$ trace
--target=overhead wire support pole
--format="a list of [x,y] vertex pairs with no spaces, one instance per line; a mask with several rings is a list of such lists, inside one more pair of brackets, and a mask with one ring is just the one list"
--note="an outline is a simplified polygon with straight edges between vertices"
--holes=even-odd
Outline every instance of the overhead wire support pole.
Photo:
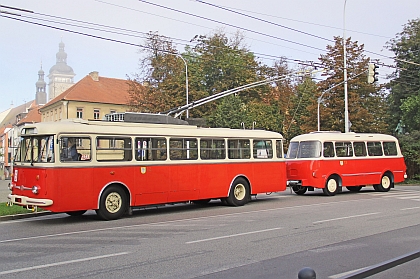
[[[319,132],[320,130],[320,104],[324,95],[324,94],[341,85],[342,84],[347,82],[347,80],[346,80],[337,84],[322,92],[322,93],[318,99],[317,116],[317,127]],[[349,80],[353,79],[367,72],[369,70],[366,70],[348,79]]]
[[[178,57],[181,58],[185,65],[185,69],[186,85],[186,106],[188,107],[189,103],[189,97],[188,80],[188,68],[186,60],[181,56],[183,55],[177,54]],[[186,111],[186,117],[188,120],[189,116],[189,109],[187,108]]]
[[345,133],[349,133],[349,124],[348,101],[347,81],[347,64],[346,59],[347,61],[346,54],[346,33],[345,18],[345,14],[346,4],[347,0],[345,0],[344,4],[343,19],[343,56],[344,66],[343,64],[344,70],[344,94],[345,108],[344,112],[345,120]]

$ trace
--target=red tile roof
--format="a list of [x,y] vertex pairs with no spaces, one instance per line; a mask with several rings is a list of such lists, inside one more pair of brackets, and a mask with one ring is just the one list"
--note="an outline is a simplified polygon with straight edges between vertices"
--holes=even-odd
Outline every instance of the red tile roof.
[[38,105],[30,109],[25,117],[20,120],[17,124],[18,126],[27,123],[34,123],[41,122],[41,114],[39,110],[42,106]]
[[97,103],[103,103],[114,104],[127,105],[129,101],[129,95],[128,91],[129,87],[127,80],[103,77],[97,76],[95,81],[95,72],[86,76],[78,82],[43,106],[43,108],[62,100],[77,101]]

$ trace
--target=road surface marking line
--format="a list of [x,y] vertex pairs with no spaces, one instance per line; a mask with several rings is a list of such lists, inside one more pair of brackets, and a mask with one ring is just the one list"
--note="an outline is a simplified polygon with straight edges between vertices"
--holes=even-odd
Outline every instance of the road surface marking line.
[[322,223],[327,222],[340,220],[352,218],[368,216],[378,214],[381,212],[373,212],[375,213],[371,213],[356,215],[343,217],[331,219],[329,219],[313,222],[313,224]]
[[252,234],[267,232],[281,229],[283,228],[279,227],[277,228],[268,229],[262,230],[254,231],[243,233],[228,235],[217,237],[204,239],[192,241],[186,242],[186,244],[190,244],[202,242],[217,240],[227,238]]
[[408,210],[416,209],[420,209],[420,207],[413,207],[409,208],[406,208],[400,209],[401,211]]
[[81,262],[106,258],[128,254],[131,252],[121,252],[123,253],[118,253],[105,255],[92,257],[80,259],[66,261],[48,264],[41,265],[23,268],[16,269],[3,271],[0,272],[0,275],[3,275],[15,273],[32,270],[45,268],[63,265]]

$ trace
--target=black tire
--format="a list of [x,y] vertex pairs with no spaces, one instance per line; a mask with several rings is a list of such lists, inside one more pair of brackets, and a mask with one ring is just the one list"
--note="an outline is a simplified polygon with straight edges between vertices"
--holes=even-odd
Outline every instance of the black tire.
[[362,186],[348,186],[350,187],[345,187],[351,192],[359,192],[362,188]]
[[66,212],[67,215],[68,213],[68,215],[73,217],[78,216],[80,216],[84,214],[87,210],[80,210],[78,211],[74,211]]
[[245,179],[243,178],[237,178],[233,183],[229,193],[229,196],[225,199],[228,204],[228,205],[235,206],[242,206],[246,204],[250,199],[250,189],[249,185]]
[[393,185],[393,180],[390,174],[384,174],[381,179],[381,180],[380,184],[374,185],[375,190],[381,192],[389,192]]
[[323,189],[324,194],[328,196],[333,196],[337,193],[338,193],[339,188],[339,184],[337,178],[333,176],[329,177],[326,183],[324,188]]
[[208,204],[211,200],[212,199],[200,199],[202,200],[197,200],[191,201],[195,204],[200,205],[204,205]]
[[95,211],[99,217],[104,220],[113,220],[121,218],[127,210],[128,206],[128,199],[124,190],[120,187],[114,186],[110,186],[104,190],[100,199],[99,208]]
[[304,195],[306,193],[307,189],[307,187],[299,186],[292,186],[292,190],[298,195]]

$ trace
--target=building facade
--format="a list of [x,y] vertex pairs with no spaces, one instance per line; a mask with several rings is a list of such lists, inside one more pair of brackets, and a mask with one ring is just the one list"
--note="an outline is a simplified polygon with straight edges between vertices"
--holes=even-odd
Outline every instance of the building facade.
[[60,121],[65,119],[78,118],[89,120],[96,120],[103,119],[106,114],[118,112],[124,112],[129,111],[129,86],[127,80],[102,77],[99,76],[98,72],[92,72],[86,76],[67,90],[50,101],[39,109],[41,116],[41,122],[52,121]]

